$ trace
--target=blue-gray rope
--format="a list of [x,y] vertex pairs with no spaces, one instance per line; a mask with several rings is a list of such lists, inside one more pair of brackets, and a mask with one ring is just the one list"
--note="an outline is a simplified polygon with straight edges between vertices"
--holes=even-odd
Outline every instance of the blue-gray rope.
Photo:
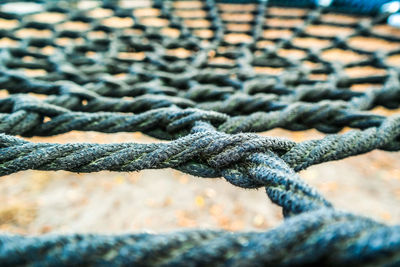
[[[231,133],[254,131],[258,132],[280,127],[295,130],[302,130],[310,128],[316,128],[325,132],[337,132],[345,126],[363,129],[380,125],[386,117],[350,108],[348,104],[340,101],[334,102],[323,101],[314,104],[298,102],[291,104],[280,110],[267,112],[257,112],[243,116],[229,116],[224,113],[200,109],[160,108],[137,114],[125,114],[109,112],[98,112],[94,113],[84,112],[77,112],[62,108],[64,97],[54,98],[44,102],[25,95],[15,95],[0,100],[0,131],[9,134],[15,134],[27,136],[48,136],[63,133],[74,130],[108,132],[106,133],[141,131],[153,136],[163,139],[172,139],[186,134],[197,120],[209,121],[218,126],[218,130]],[[51,120],[44,122],[45,117],[51,118]]]
[[[375,149],[384,149],[392,151],[400,150],[399,136],[400,132],[400,116],[394,116],[386,119],[379,127],[374,127],[361,131],[355,130],[339,135],[329,135],[323,139],[307,141],[297,144],[284,139],[260,137],[254,134],[242,134],[229,135],[217,131],[208,123],[197,123],[191,134],[167,143],[153,144],[136,144],[130,143],[105,145],[91,144],[59,144],[31,143],[6,135],[1,135],[0,148],[3,152],[1,156],[3,171],[3,175],[26,169],[50,168],[52,170],[62,169],[74,171],[86,172],[103,170],[134,171],[139,169],[176,167],[183,163],[189,168],[192,164],[191,160],[197,159],[194,164],[200,168],[192,171],[200,175],[203,171],[211,176],[215,177],[211,168],[221,168],[233,163],[253,153],[271,150],[279,155],[295,170],[300,170],[312,165],[332,160],[337,160],[350,156],[368,152]],[[142,156],[149,153],[149,159],[159,157],[146,163]],[[43,149],[44,158],[37,158],[38,149]],[[24,165],[7,163],[16,160],[24,161]],[[50,154],[45,151],[50,148],[57,150],[57,154]],[[140,158],[140,163],[128,165],[136,158]],[[70,158],[63,157],[67,151],[71,154]],[[83,162],[77,162],[74,157],[81,157]],[[44,160],[49,161],[48,166]],[[29,157],[29,161],[24,157]]]
[[[104,169],[123,171],[129,171],[147,168],[158,168],[173,167],[188,173],[208,177],[224,176],[232,184],[247,188],[265,186],[268,195],[272,201],[281,206],[286,216],[302,213],[308,215],[308,211],[318,211],[331,206],[326,200],[300,180],[292,170],[286,165],[285,161],[298,170],[313,164],[368,151],[392,142],[399,134],[400,117],[394,117],[385,121],[380,128],[372,128],[362,131],[353,131],[335,138],[331,135],[320,141],[310,141],[299,145],[282,139],[264,138],[248,134],[227,135],[216,131],[208,123],[197,123],[191,134],[166,144],[124,144],[106,145],[84,144],[58,144],[32,143],[6,135],[0,135],[0,168],[2,175],[25,169],[34,169],[82,171],[96,171]],[[350,215],[356,219],[338,223],[331,227],[329,222],[323,222],[321,228],[312,225],[310,232],[296,232],[289,224],[290,234],[282,235],[279,228],[265,234],[226,234],[205,232],[204,235],[218,235],[211,240],[196,239],[196,233],[186,233],[162,236],[150,236],[143,239],[130,236],[112,237],[90,236],[68,237],[40,237],[36,239],[11,237],[2,237],[6,240],[0,248],[0,255],[17,255],[4,261],[12,265],[23,258],[41,265],[40,253],[35,252],[35,247],[46,255],[44,262],[49,265],[72,264],[106,264],[110,262],[121,265],[129,265],[136,261],[141,264],[156,265],[170,261],[172,265],[184,265],[192,263],[197,266],[210,264],[204,258],[217,264],[248,265],[261,265],[271,263],[279,265],[306,263],[311,261],[331,263],[365,263],[372,258],[379,261],[382,253],[383,262],[393,259],[391,254],[396,254],[397,248],[395,243],[385,246],[386,239],[396,237],[399,233],[397,227],[375,226],[379,224]],[[279,240],[279,251],[286,249],[281,242],[289,242],[288,246],[291,250],[297,243],[301,248],[294,248],[293,257],[286,253],[277,254],[269,251],[276,246],[267,244]],[[382,240],[377,248],[364,249],[370,240],[363,233],[376,240]],[[319,258],[312,257],[303,251],[313,252],[324,245]],[[240,246],[243,241],[256,244],[251,246],[253,253]],[[333,248],[338,248],[339,258],[328,258]],[[19,248],[13,252],[13,244],[23,244],[27,243],[26,250]],[[337,141],[359,142],[344,146]],[[310,213],[311,218],[324,218],[318,214]],[[258,253],[264,245],[267,254]],[[76,250],[83,251],[81,255],[72,255]],[[306,234],[306,240],[299,241],[299,237]],[[340,154],[338,149],[328,150],[334,146],[342,149]],[[353,253],[357,249],[362,250],[360,254]],[[132,251],[141,251],[137,257]],[[162,249],[157,245],[160,241],[162,245]],[[235,258],[236,253],[242,257]],[[302,215],[293,217],[299,219]],[[94,258],[87,255],[96,255]]]
[[0,135],[0,175],[5,175],[15,172],[28,169],[57,170],[65,170],[79,172],[91,172],[103,170],[122,171],[136,171],[146,169],[175,168],[190,174],[203,177],[224,177],[232,184],[246,188],[254,188],[266,186],[267,193],[275,203],[283,206],[285,213],[296,214],[307,209],[313,209],[329,204],[312,189],[302,182],[297,176],[274,152],[280,153],[294,146],[293,142],[274,138],[263,138],[250,134],[239,134],[231,136],[210,130],[210,125],[202,123],[193,129],[198,132],[167,143],[155,144],[138,144],[130,143],[105,145],[89,144],[68,144],[62,145],[41,143],[37,144],[24,141],[10,136]]
[[[348,42],[353,37],[372,37],[388,42],[400,43],[400,38],[374,31],[390,14],[381,12],[381,7],[387,0],[280,1],[204,0],[199,8],[176,8],[173,1],[153,0],[152,6],[171,29],[179,30],[179,37],[172,38],[165,35],[160,27],[147,26],[132,8],[119,7],[115,1],[104,0],[101,7],[110,10],[116,18],[131,18],[134,24],[126,29],[135,33],[104,25],[102,19],[89,16],[84,11],[70,10],[67,2],[38,4],[41,10],[66,14],[66,19],[54,24],[36,21],[30,17],[0,11],[0,19],[18,21],[18,27],[8,30],[0,30],[0,38],[7,38],[20,43],[17,47],[0,48],[0,87],[10,95],[0,99],[0,177],[24,170],[65,170],[73,172],[120,171],[137,171],[147,169],[172,168],[197,176],[208,178],[222,177],[232,184],[244,188],[264,187],[271,201],[282,207],[286,220],[278,227],[266,232],[231,233],[222,231],[199,230],[166,234],[86,235],[47,235],[35,237],[1,234],[0,239],[0,266],[222,266],[365,265],[400,266],[400,226],[388,226],[363,217],[335,210],[328,200],[301,180],[297,172],[316,164],[341,159],[379,149],[390,151],[400,151],[400,117],[377,115],[368,111],[380,105],[391,109],[400,107],[400,85],[398,68],[385,62],[399,51],[367,51]],[[51,136],[73,130],[111,133],[139,131],[170,142],[147,144],[127,143],[102,145],[81,143],[67,144],[33,143],[13,136]],[[299,143],[280,138],[263,137],[249,133],[269,130],[278,127],[294,130],[316,129],[326,133],[336,133],[347,127],[358,129]],[[218,3],[247,3],[252,21],[239,26],[250,26],[251,30],[228,29],[232,19],[219,16],[226,11]],[[303,25],[282,27],[267,24],[271,18],[290,20],[288,16],[268,13],[271,6],[291,6],[311,9],[298,17],[304,21]],[[344,64],[321,59],[322,52],[337,48],[360,54],[367,58]],[[373,16],[369,21],[343,22],[324,22],[324,13],[333,11]],[[354,32],[347,36],[324,36],[307,31],[308,26],[321,25],[349,28]],[[191,26],[174,11],[205,11],[209,27]],[[386,73],[360,77],[350,77],[344,73],[347,68],[365,66],[384,69]],[[330,45],[322,49],[305,48],[295,44],[294,39],[303,37],[329,41]],[[51,31],[53,38],[21,37],[17,32],[25,28]],[[82,32],[57,28],[69,20],[87,23],[90,30]],[[252,37],[251,43],[234,44],[224,39],[224,35],[238,33]],[[303,61],[279,55],[281,49],[302,50],[306,55]],[[48,73],[36,79],[27,77],[15,68],[42,69]],[[257,67],[285,68],[281,75],[259,75],[253,70]],[[292,31],[290,38],[264,37],[264,29]],[[354,84],[382,84],[380,88],[357,92],[350,90]],[[63,38],[82,38],[85,43],[65,46],[53,40]],[[191,56],[183,59],[165,52],[176,48],[191,51]],[[141,60],[118,57],[118,52],[137,52],[146,54]],[[199,37],[195,31],[208,29],[214,33],[212,37]],[[106,38],[90,38],[90,31],[105,32]],[[227,58],[229,62],[217,63],[207,60],[212,56]],[[327,74],[325,82],[309,78],[314,74]],[[48,45],[58,51],[49,55],[41,51]],[[304,66],[304,60],[320,66],[312,70]],[[273,47],[260,47],[259,41],[273,42]],[[46,100],[38,100],[29,93],[45,95]],[[122,80],[113,76],[121,72],[128,77]],[[86,56],[93,50],[97,55],[93,59]],[[232,16],[243,11],[227,11]]]
[[220,133],[207,123],[197,123],[192,134],[167,143],[155,144],[138,144],[130,143],[105,145],[89,144],[60,144],[30,143],[10,136],[0,135],[0,175],[6,175],[18,171],[30,169],[53,170],[65,170],[79,172],[90,172],[103,170],[122,171],[134,171],[153,168],[166,168],[171,167],[195,175],[203,177],[224,177],[233,184],[247,188],[266,186],[268,194],[272,201],[282,206],[285,214],[294,214],[320,206],[312,203],[326,202],[299,179],[290,168],[298,171],[311,165],[331,160],[335,160],[370,151],[374,149],[388,147],[393,150],[399,150],[398,137],[400,133],[400,117],[397,116],[386,120],[379,128],[372,128],[362,131],[353,131],[337,136],[329,136],[321,140],[307,141],[298,145],[292,142],[274,138],[265,138],[250,134],[241,134],[231,135]]
[[308,266],[312,265],[345,266],[395,266],[399,265],[400,241],[400,228],[396,226],[386,226],[365,218],[328,209],[322,209],[305,213],[286,220],[283,224],[272,230],[265,232],[229,233],[231,232],[201,230],[195,231],[178,232],[167,234],[137,234],[110,236],[100,235],[72,235],[68,236],[52,235],[47,235],[36,237],[27,237],[11,235],[0,236],[0,261],[3,266],[86,266],[90,265],[101,266],[256,266]]

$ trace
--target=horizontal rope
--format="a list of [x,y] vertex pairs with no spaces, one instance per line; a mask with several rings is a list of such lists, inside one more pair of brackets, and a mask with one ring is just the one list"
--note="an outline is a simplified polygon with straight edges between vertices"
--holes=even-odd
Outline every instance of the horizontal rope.
[[[0,70],[0,87],[4,87],[9,93],[33,93],[53,95],[65,95],[78,98],[73,108],[88,112],[108,111],[121,112],[142,112],[152,109],[176,105],[183,108],[188,107],[197,107],[204,110],[210,110],[233,115],[242,115],[265,110],[278,110],[288,107],[292,103],[304,101],[315,102],[332,98],[332,100],[352,100],[348,107],[357,110],[367,110],[379,105],[391,107],[398,107],[400,102],[400,94],[398,74],[392,71],[390,72],[392,76],[386,79],[386,88],[372,89],[366,92],[360,93],[343,90],[331,89],[336,86],[324,84],[319,87],[311,86],[302,86],[294,90],[285,90],[291,93],[278,96],[271,94],[275,89],[269,85],[278,83],[273,79],[262,81],[249,79],[243,93],[234,93],[212,102],[197,103],[191,100],[192,95],[201,94],[205,99],[209,99],[204,93],[203,87],[192,87],[190,91],[184,94],[184,97],[158,94],[144,94],[131,99],[125,99],[102,96],[97,93],[105,94],[109,91],[115,91],[113,86],[108,86],[106,91],[98,89],[97,92],[85,88],[71,82],[63,81],[52,83],[32,80],[20,74],[4,70]],[[208,85],[208,91],[213,92],[220,90],[218,86]],[[150,84],[150,89],[159,88],[157,84]],[[205,75],[204,80],[212,81],[211,77]],[[266,92],[255,94],[251,92],[263,90]],[[80,104],[82,100],[88,101],[85,105]],[[222,79],[228,79],[224,76],[217,76]],[[196,71],[192,75],[196,78]],[[329,101],[324,104],[329,106]],[[335,108],[334,102],[331,108]]]
[[141,144],[129,143],[101,145],[95,144],[64,144],[32,143],[13,137],[5,135],[0,135],[0,175],[7,175],[18,171],[30,169],[47,170],[66,170],[76,172],[91,172],[104,170],[119,171],[135,171],[147,169],[174,168],[190,174],[202,177],[223,177],[231,183],[244,188],[253,188],[266,186],[268,194],[274,202],[284,207],[285,213],[290,214],[317,208],[328,203],[312,189],[303,183],[300,179],[274,152],[281,154],[293,147],[294,143],[289,141],[277,138],[265,138],[250,134],[227,135],[216,131],[208,124],[199,123],[195,130],[197,132],[168,143],[152,144]]
[[[287,188],[295,180],[294,188],[307,188],[287,165],[297,171],[318,163],[342,158],[367,152],[380,147],[389,147],[393,149],[398,149],[398,143],[396,139],[400,133],[400,117],[389,118],[380,128],[372,128],[362,131],[353,131],[337,136],[329,136],[321,140],[308,141],[298,144],[277,138],[265,138],[250,134],[243,134],[229,135],[215,131],[211,125],[204,123],[197,123],[194,129],[194,133],[168,143],[154,144],[136,144],[132,143],[103,145],[91,144],[50,144],[42,143],[38,144],[26,142],[6,135],[1,135],[0,150],[0,175],[6,175],[18,171],[30,169],[53,170],[67,170],[77,172],[90,172],[103,170],[122,171],[135,171],[144,169],[163,168],[175,168],[191,174],[203,177],[213,177],[224,176],[229,182],[242,187],[258,187],[272,184],[276,187],[283,185]],[[284,191],[279,193],[279,188],[267,189],[267,192],[274,202],[284,206],[287,201],[279,202]],[[285,212],[292,212],[299,208],[284,207]],[[301,210],[311,204],[306,201],[304,205],[299,204]],[[282,155],[280,159],[275,153]]]
[[[230,117],[222,113],[198,109],[187,109],[183,110],[175,107],[156,109],[139,114],[128,114],[99,112],[93,113],[75,112],[57,105],[44,102],[25,95],[16,95],[11,97],[0,99],[0,132],[28,136],[50,136],[74,130],[107,132],[108,133],[141,131],[161,139],[172,139],[187,134],[195,122],[199,120],[208,121],[218,126],[218,130],[229,133],[246,132],[252,131],[257,132],[264,131],[278,127],[288,128],[292,130],[304,130],[312,127],[327,132],[336,132],[346,126],[363,129],[381,125],[386,117],[365,112],[358,112],[346,108],[345,104],[340,102],[335,105],[324,101],[317,104],[299,103],[293,104],[279,111],[263,112],[257,112],[250,115]],[[51,120],[44,122],[43,118],[48,116]],[[9,114],[1,112],[9,112]]]
[[399,265],[400,237],[400,228],[396,226],[386,226],[365,218],[346,213],[325,209],[309,212],[289,219],[276,228],[266,232],[254,232],[234,233],[219,231],[202,230],[179,232],[164,234],[132,234],[108,236],[104,235],[46,235],[38,237],[28,237],[12,235],[0,235],[0,261],[3,266],[27,265],[33,263],[38,266],[43,265],[50,266],[85,265],[108,266],[106,265],[123,266],[266,266],[322,265],[349,266],[374,265]]

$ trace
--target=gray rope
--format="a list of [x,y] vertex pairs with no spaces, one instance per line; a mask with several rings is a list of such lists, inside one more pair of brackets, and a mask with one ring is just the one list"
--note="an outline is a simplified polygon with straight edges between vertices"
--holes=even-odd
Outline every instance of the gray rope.
[[[296,1],[253,1],[257,8],[249,13],[253,18],[250,31],[238,32],[252,37],[252,43],[233,44],[225,40],[226,34],[239,33],[227,27],[229,20],[220,16],[221,8],[214,0],[204,0],[202,4],[213,38],[198,37],[195,32],[201,28],[187,26],[184,18],[176,17],[173,1],[153,0],[152,4],[171,28],[180,30],[178,39],[165,36],[158,28],[145,25],[132,9],[117,6],[113,1],[103,1],[102,7],[112,10],[113,16],[132,19],[134,24],[131,29],[143,32],[141,36],[103,25],[101,19],[89,17],[84,11],[68,10],[68,3],[49,3],[40,5],[43,10],[67,14],[66,19],[54,24],[34,21],[29,17],[0,11],[0,18],[18,20],[18,27],[8,30],[0,30],[0,36],[20,42],[18,47],[0,48],[0,87],[11,95],[0,100],[0,176],[30,169],[41,170],[65,170],[74,172],[119,171],[137,171],[145,169],[173,168],[192,175],[210,178],[222,177],[232,184],[244,188],[264,187],[271,201],[282,207],[285,220],[279,227],[266,232],[233,233],[207,230],[166,234],[86,235],[47,235],[36,237],[1,234],[0,239],[0,266],[250,266],[343,265],[348,266],[369,265],[400,266],[400,227],[381,224],[369,219],[335,210],[325,198],[301,180],[296,172],[313,165],[364,153],[377,149],[400,151],[400,116],[378,116],[367,111],[375,107],[398,108],[400,103],[400,86],[398,70],[386,62],[388,57],[399,52],[365,51],[349,44],[350,38],[364,36],[399,43],[399,38],[375,32],[374,26],[382,24],[390,14],[378,14],[384,1],[334,0],[328,5],[323,1],[306,0]],[[139,131],[171,142],[147,144],[128,143],[114,144],[58,144],[29,142],[10,135],[33,136],[48,136],[68,132],[74,130],[112,133]],[[286,28],[292,32],[290,38],[267,38],[262,35],[265,29],[281,29],[264,23],[277,15],[265,15],[271,5],[313,8],[302,17],[302,26]],[[258,132],[280,127],[292,130],[316,129],[326,133],[338,133],[344,126],[359,129],[326,136],[322,139],[296,143],[282,138],[262,137],[248,132]],[[330,62],[321,58],[322,52],[334,48],[353,51],[368,58],[344,64]],[[368,22],[343,23],[323,21],[323,13],[338,11],[375,16]],[[307,32],[308,26],[318,24],[351,28],[354,32],[346,37],[326,37]],[[305,37],[327,40],[332,43],[320,51],[295,45],[294,39]],[[353,78],[344,73],[347,68],[363,66],[385,69],[386,73]],[[52,31],[52,38],[20,38],[16,32],[24,28],[45,29]],[[58,25],[68,20],[83,21],[89,25],[90,31],[58,30]],[[302,61],[280,56],[280,49],[302,50],[306,55]],[[49,73],[37,79],[29,78],[14,69],[44,69]],[[285,68],[281,75],[275,76],[255,74],[254,67]],[[85,44],[63,46],[53,41],[59,37],[82,38]],[[353,84],[382,84],[381,88],[357,92],[349,90]],[[185,48],[193,54],[184,59],[166,53],[167,49]],[[145,52],[144,60],[120,58],[118,52]],[[57,51],[50,56],[30,49],[53,46]],[[91,30],[103,31],[109,37],[94,39],[87,37]],[[213,54],[235,62],[215,63],[208,59]],[[304,60],[322,65],[312,70],[303,66]],[[314,74],[327,74],[325,82],[308,78]],[[259,40],[274,42],[273,47],[258,47]],[[45,101],[30,97],[29,93],[46,95]],[[122,81],[112,76],[119,73],[129,74]],[[94,51],[99,55],[94,59],[86,56],[87,51]]]
[[212,130],[209,124],[199,123],[193,130],[198,132],[167,143],[153,144],[140,144],[130,143],[102,145],[94,144],[64,144],[32,143],[13,137],[5,135],[0,135],[0,175],[7,175],[18,171],[30,169],[49,170],[66,170],[76,172],[91,172],[103,170],[122,171],[135,171],[147,169],[174,168],[193,175],[204,177],[223,177],[233,184],[245,188],[253,188],[266,186],[268,194],[273,202],[283,206],[285,213],[298,213],[305,210],[314,209],[322,205],[329,205],[321,196],[302,182],[299,177],[273,152],[281,153],[290,149],[295,143],[277,138],[264,138],[249,134],[228,135]]
[[[287,199],[282,199],[282,195],[293,198],[287,191],[292,185],[295,191],[300,188],[301,198],[308,195],[310,191],[291,170],[286,163],[297,171],[321,162],[338,159],[367,152],[380,147],[398,148],[397,138],[400,133],[400,116],[388,119],[378,128],[373,128],[362,131],[353,131],[337,136],[329,136],[321,140],[307,141],[298,145],[292,142],[274,138],[265,138],[250,134],[240,134],[232,135],[224,134],[214,130],[209,124],[200,123],[193,129],[194,133],[168,143],[154,144],[136,144],[132,143],[103,145],[91,144],[61,144],[31,143],[9,136],[1,135],[0,144],[0,164],[1,175],[5,175],[15,172],[29,169],[52,170],[66,170],[78,172],[90,172],[103,170],[122,171],[136,171],[144,169],[172,167],[194,175],[205,177],[213,177],[224,176],[229,182],[242,187],[257,187],[271,184],[277,188],[267,188],[267,192],[274,202],[283,205],[285,213],[298,213],[298,209],[303,210],[311,204],[306,201],[298,207],[289,207]],[[280,159],[275,153],[282,155]],[[278,188],[284,186],[284,191]],[[317,195],[318,200],[323,199]]]
[[204,230],[180,232],[165,234],[136,234],[111,236],[97,235],[73,235],[69,236],[51,235],[46,235],[38,237],[28,237],[8,235],[0,236],[0,261],[3,266],[31,265],[36,266],[85,266],[89,265],[102,266],[223,266],[276,266],[321,265],[362,266],[366,265],[377,266],[394,266],[399,264],[400,238],[400,228],[396,226],[386,226],[365,218],[341,212],[325,209],[307,213],[290,218],[277,228],[266,232],[232,233],[228,232]]
[[[183,137],[167,144],[131,144],[133,151],[139,150],[139,152],[146,153],[143,149],[151,151],[159,148],[161,152],[165,150],[165,161],[174,155],[174,161],[162,163],[168,165],[158,165],[154,162],[153,168],[163,167],[170,167],[189,161],[191,156],[203,153],[207,156],[216,154],[226,149],[222,155],[211,160],[216,167],[224,167],[239,157],[244,157],[254,152],[271,149],[281,155],[290,166],[296,170],[304,169],[309,166],[327,161],[341,159],[350,156],[368,152],[377,148],[395,151],[399,150],[400,116],[394,116],[385,120],[380,127],[369,128],[363,131],[353,130],[341,135],[330,135],[321,140],[306,141],[298,144],[275,138],[265,138],[252,134],[241,134],[229,135],[218,132],[210,125],[201,129],[204,133],[197,133]],[[101,168],[122,171],[131,171],[141,167],[134,165],[127,169],[124,162],[115,162],[114,165],[93,165],[82,167],[76,171],[97,171]],[[22,155],[28,152],[33,153],[39,147],[56,147],[62,150],[69,151],[69,147],[74,145],[31,144],[23,150]],[[117,145],[89,145],[99,149],[104,147],[107,151],[110,147],[117,151],[127,148],[127,143]],[[2,141],[7,145],[1,145],[5,148],[9,147],[12,139],[16,146],[23,141],[2,135]],[[13,172],[28,168],[36,168],[37,164],[33,162],[25,167],[15,166],[12,172],[11,168],[7,173]],[[92,157],[96,160],[103,157],[105,152],[89,152],[94,153]],[[67,160],[64,165],[53,164],[57,166],[72,169]],[[13,150],[14,158],[22,156]],[[187,148],[187,144],[197,144]],[[86,154],[81,156],[89,160]],[[141,157],[135,154],[131,157]],[[77,149],[82,145],[76,145]],[[59,156],[63,156],[61,150]],[[144,164],[143,159],[139,162]],[[207,150],[203,149],[208,146]]]
[[[50,136],[74,130],[107,132],[108,133],[141,131],[161,139],[173,139],[187,134],[197,120],[209,121],[218,127],[219,131],[231,133],[244,132],[260,132],[279,127],[288,128],[292,130],[304,130],[312,127],[327,132],[337,132],[345,126],[364,129],[381,125],[386,117],[365,112],[356,112],[351,109],[347,109],[345,104],[340,102],[335,105],[324,101],[317,104],[299,103],[292,104],[282,110],[267,112],[258,112],[245,116],[237,116],[231,117],[219,112],[196,109],[187,109],[183,110],[175,107],[156,109],[139,114],[126,114],[101,112],[91,113],[71,111],[58,105],[50,104],[25,95],[16,95],[11,97],[0,100],[0,112],[6,112],[0,114],[0,131],[8,134],[28,136]],[[50,117],[50,121],[43,122],[44,117]]]

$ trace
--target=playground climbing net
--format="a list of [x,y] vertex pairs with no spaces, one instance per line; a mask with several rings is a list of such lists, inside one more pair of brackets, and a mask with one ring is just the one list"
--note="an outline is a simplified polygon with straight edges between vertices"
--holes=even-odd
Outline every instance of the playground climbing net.
[[[282,208],[285,220],[279,227],[265,232],[185,231],[166,234],[85,235],[48,235],[33,237],[4,234],[0,236],[0,266],[32,265],[37,266],[81,265],[246,266],[327,264],[328,265],[400,265],[400,226],[388,226],[369,219],[335,209],[322,195],[302,181],[297,172],[313,165],[377,150],[400,151],[400,115],[383,116],[370,111],[378,106],[393,110],[400,105],[400,82],[399,77],[400,33],[386,24],[392,13],[382,12],[382,5],[389,1],[334,0],[330,1],[173,1],[149,0],[145,1],[86,1],[18,3],[14,1],[0,5],[0,88],[8,94],[0,99],[0,176],[26,170],[65,170],[73,172],[93,172],[104,170],[125,172],[147,169],[172,168],[200,177],[222,177],[232,184],[244,188],[264,187],[269,198]],[[138,131],[169,142],[146,144],[133,143],[107,144],[74,143],[68,144],[33,143],[14,136],[51,136],[73,130],[111,133]],[[286,139],[261,136],[256,133],[278,127],[298,131],[314,128],[327,134],[325,138],[297,143]],[[345,126],[352,129],[340,132]]]

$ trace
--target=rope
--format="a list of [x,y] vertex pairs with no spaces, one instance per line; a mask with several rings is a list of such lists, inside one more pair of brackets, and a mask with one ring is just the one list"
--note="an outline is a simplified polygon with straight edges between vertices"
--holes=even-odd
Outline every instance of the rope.
[[[0,31],[0,41],[4,38],[17,42],[17,46],[0,48],[0,86],[8,95],[0,99],[0,177],[28,169],[52,171],[95,172],[104,170],[124,172],[151,169],[172,168],[193,175],[206,178],[222,177],[230,183],[243,188],[264,188],[269,199],[282,208],[285,219],[281,226],[265,232],[232,232],[205,230],[195,230],[164,234],[84,235],[46,235],[33,237],[5,234],[0,235],[0,266],[222,266],[365,265],[400,266],[400,228],[379,223],[367,218],[336,210],[329,201],[302,180],[297,172],[314,165],[365,153],[375,150],[400,151],[400,115],[376,115],[370,110],[381,106],[390,109],[400,108],[399,70],[388,60],[399,53],[398,48],[387,51],[354,46],[354,38],[374,38],[394,46],[400,44],[400,37],[376,30],[391,16],[380,9],[387,0],[279,1],[217,1],[207,0],[199,2],[200,7],[184,6],[185,2],[153,0],[151,6],[156,15],[140,15],[141,8],[124,7],[115,1],[103,1],[99,6],[110,11],[112,15],[93,17],[96,8],[79,10],[79,4],[74,2],[38,3],[33,15],[48,12],[62,13],[65,17],[54,23],[39,21],[28,13],[23,15],[6,11],[0,4],[0,20],[17,20],[17,26]],[[130,143],[108,144],[74,143],[68,144],[33,143],[14,136],[52,136],[74,130],[112,133],[138,131],[169,142],[146,144]],[[330,134],[323,138],[296,143],[287,139],[260,136],[254,133],[278,127],[296,131],[313,129]],[[343,63],[324,58],[324,52],[337,49],[357,54],[362,58]],[[351,13],[356,20],[338,22],[326,21],[325,15],[333,12]],[[352,33],[337,36],[310,30],[320,25],[347,30]],[[347,69],[373,67],[374,74],[364,77],[347,75]],[[324,48],[303,47],[298,41],[305,38],[328,42]],[[51,37],[21,37],[19,30],[49,31]],[[301,7],[298,14],[274,15],[275,7]],[[33,78],[21,73],[20,68],[44,70],[46,74]],[[106,20],[115,19],[132,21],[132,26],[108,25]],[[292,19],[302,20],[299,26],[274,25],[274,19],[290,23]],[[88,25],[86,31],[64,26],[70,21]],[[378,85],[362,92],[351,89],[358,84],[374,84]],[[300,59],[282,54],[286,49],[305,53]],[[256,68],[282,70],[280,74],[258,73]],[[146,17],[163,21],[162,26],[146,24]],[[73,39],[72,43],[63,45],[59,38]],[[105,37],[91,37],[94,31],[104,33]],[[121,57],[121,53],[134,54],[131,58]],[[277,36],[270,36],[269,30],[280,32]],[[325,75],[324,80],[314,79],[315,75]],[[228,38],[240,34],[239,41]],[[178,34],[172,36],[163,30],[169,30]],[[204,26],[190,23],[202,21]],[[44,52],[49,46],[54,52]],[[354,128],[340,133],[346,127]]]
[[88,265],[105,266],[109,265],[126,266],[250,266],[264,266],[268,265],[279,266],[308,265],[343,265],[347,266],[374,265],[398,265],[400,230],[399,226],[385,226],[368,219],[350,214],[326,209],[322,209],[314,212],[307,213],[288,219],[279,227],[264,233],[260,232],[234,233],[219,231],[206,231],[202,230],[170,233],[171,234],[135,234],[114,236],[94,235],[78,235],[62,236],[46,235],[38,237],[2,236],[0,240],[2,247],[0,251],[0,260],[3,266],[27,265],[33,262],[36,266]]
[[[94,114],[81,112],[74,112],[56,105],[37,100],[25,95],[17,95],[0,100],[0,112],[8,112],[0,114],[0,129],[3,133],[30,136],[49,136],[67,132],[72,130],[97,131],[110,133],[121,132],[141,131],[158,138],[171,139],[187,134],[194,122],[198,120],[205,120],[220,126],[218,130],[232,133],[253,131],[258,132],[264,131],[278,127],[282,127],[292,130],[303,130],[311,128],[315,128],[325,132],[338,132],[346,126],[363,129],[380,125],[386,117],[364,112],[358,112],[353,109],[349,109],[347,104],[343,102],[334,103],[325,101],[313,104],[299,102],[286,106],[283,110],[268,112],[257,112],[244,116],[229,116],[220,112],[207,111],[202,109],[159,108],[136,115],[132,115],[98,112]],[[56,98],[50,102],[57,103],[62,98]],[[51,117],[50,121],[44,122],[43,117]]]

